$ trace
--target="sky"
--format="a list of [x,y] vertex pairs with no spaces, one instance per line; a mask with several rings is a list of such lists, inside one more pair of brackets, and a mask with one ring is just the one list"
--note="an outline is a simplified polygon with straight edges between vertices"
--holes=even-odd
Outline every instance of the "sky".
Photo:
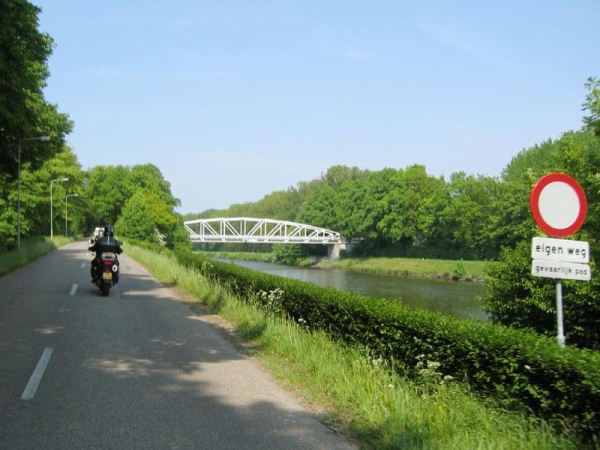
[[29,0],[41,9],[38,28],[55,39],[55,49],[47,64],[51,73],[44,92],[46,99],[74,121],[74,131],[66,137],[84,170],[100,165],[154,164],[171,184],[172,194],[181,200],[180,213],[198,213],[212,208],[225,209],[234,203],[256,202],[270,193],[316,179],[336,164],[371,170],[424,165],[429,175],[449,177],[454,172],[497,177],[520,151],[581,128],[588,76],[600,77],[600,4],[598,0],[415,1],[351,0],[105,0],[99,3],[79,0]]

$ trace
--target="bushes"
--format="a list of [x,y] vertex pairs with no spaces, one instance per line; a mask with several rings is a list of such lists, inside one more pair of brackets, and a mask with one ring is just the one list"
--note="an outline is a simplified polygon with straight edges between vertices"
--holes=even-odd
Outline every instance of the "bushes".
[[[556,289],[553,280],[531,276],[531,242],[521,242],[513,249],[508,248],[503,250],[498,262],[488,268],[488,293],[484,299],[483,309],[491,315],[492,321],[517,328],[527,328],[550,337],[556,336]],[[598,325],[600,318],[600,277],[594,276],[590,282],[563,280],[564,323],[567,343],[592,350],[600,351],[600,329]],[[597,264],[591,260],[590,265],[593,274]]]
[[442,363],[445,373],[469,384],[478,391],[493,397],[507,407],[528,409],[537,415],[579,435],[585,441],[599,443],[600,381],[600,355],[596,352],[570,348],[560,349],[552,339],[502,326],[455,318],[422,310],[407,308],[387,300],[371,298],[266,274],[258,273],[230,264],[211,261],[190,252],[177,253],[179,263],[196,268],[205,276],[228,288],[238,296],[260,302],[270,311],[281,312],[298,323],[315,330],[324,330],[334,339],[348,345],[365,347],[370,352],[393,363],[397,370],[415,377],[415,367],[420,357]]

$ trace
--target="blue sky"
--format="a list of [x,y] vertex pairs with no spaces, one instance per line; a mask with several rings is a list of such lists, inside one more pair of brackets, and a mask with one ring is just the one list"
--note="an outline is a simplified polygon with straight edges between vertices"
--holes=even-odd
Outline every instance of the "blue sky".
[[258,200],[268,194],[318,177],[330,167],[339,164],[374,170],[423,164],[431,175],[449,177],[452,172],[497,176],[518,152],[570,130],[581,129],[586,78],[600,75],[600,4],[599,0],[445,1],[187,0],[105,0],[99,3],[76,0],[33,0],[42,10],[39,28],[54,38],[56,47],[49,61],[51,74],[44,94],[75,122],[74,131],[67,138],[84,169],[100,165],[155,164],[171,184],[173,194],[181,200],[181,214]]

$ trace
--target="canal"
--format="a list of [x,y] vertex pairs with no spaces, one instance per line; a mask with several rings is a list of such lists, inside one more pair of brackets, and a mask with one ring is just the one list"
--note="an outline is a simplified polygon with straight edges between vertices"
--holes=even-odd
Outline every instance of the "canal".
[[[412,277],[405,277],[309,267],[290,266],[253,261],[233,260],[235,264],[253,270],[312,283],[345,291],[355,292],[363,295],[393,299],[406,306],[431,310],[459,317],[474,318],[484,321],[488,319],[487,314],[482,311],[480,302],[477,298],[484,295],[486,291],[485,285],[481,283],[460,282]],[[232,260],[220,260],[228,262]]]

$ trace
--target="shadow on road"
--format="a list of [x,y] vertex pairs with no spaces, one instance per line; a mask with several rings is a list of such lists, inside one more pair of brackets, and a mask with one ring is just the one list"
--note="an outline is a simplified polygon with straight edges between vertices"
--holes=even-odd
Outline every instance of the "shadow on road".
[[[0,401],[0,448],[195,449],[341,449],[353,448],[348,442],[323,424],[315,413],[304,408],[223,336],[223,330],[196,314],[169,289],[162,286],[130,258],[123,256],[121,281],[108,297],[101,297],[99,290],[89,282],[89,255],[79,242],[58,250],[51,256],[13,276],[0,279],[0,289],[26,290],[26,277],[48,277],[48,295],[23,295],[9,308],[0,300],[0,320],[0,357],[11,364],[24,367],[0,379]],[[27,373],[35,367],[35,358],[47,346],[55,350],[34,400],[25,403],[19,397]],[[39,273],[49,264],[67,272]],[[21,355],[17,347],[26,341],[31,350]],[[24,311],[32,313],[28,320],[18,319]],[[73,296],[71,287],[74,283],[80,286]],[[12,320],[21,326],[9,326]]]

